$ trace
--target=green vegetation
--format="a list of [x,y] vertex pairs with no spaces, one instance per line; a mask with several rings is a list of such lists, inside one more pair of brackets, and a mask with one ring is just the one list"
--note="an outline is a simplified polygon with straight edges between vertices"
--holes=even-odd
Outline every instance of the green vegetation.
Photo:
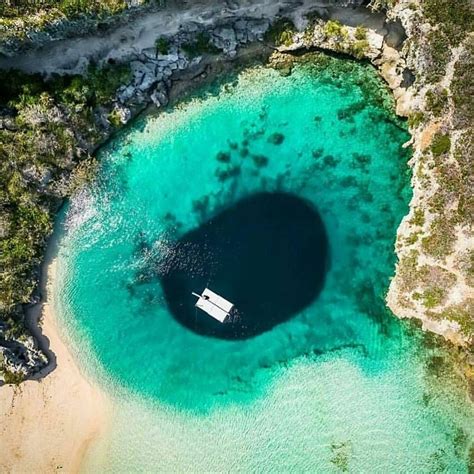
[[416,128],[421,124],[424,122],[425,118],[424,112],[418,111],[409,115],[408,120],[408,126],[411,128]]
[[474,82],[472,79],[472,72],[474,69],[474,39],[471,35],[466,42],[466,50],[455,65],[454,75],[451,87],[452,98],[455,108],[454,118],[457,126],[462,127],[468,126],[472,128],[474,121]]
[[446,296],[446,290],[442,288],[438,287],[433,287],[426,290],[422,293],[423,304],[426,308],[430,309],[440,305]]
[[434,88],[436,89],[429,90],[426,94],[426,109],[430,112],[435,116],[439,116],[445,109],[447,105],[448,101],[448,91],[444,88]]
[[123,0],[42,0],[37,2],[25,1],[7,1],[0,4],[0,16],[13,19],[26,15],[33,15],[56,10],[64,14],[69,17],[86,14],[115,13],[121,11],[127,7],[127,3]]
[[420,272],[418,266],[418,260],[419,254],[418,250],[413,249],[400,259],[398,266],[398,273],[403,286],[403,290],[408,293],[414,290],[419,280]]
[[447,308],[441,312],[440,317],[448,320],[457,322],[460,326],[463,333],[467,336],[474,336],[474,319],[471,317],[474,313],[474,299],[467,299],[464,303],[457,305],[452,305]]
[[[10,334],[18,336],[22,329],[20,304],[28,302],[36,285],[35,269],[40,264],[46,239],[51,230],[53,217],[63,197],[79,186],[81,179],[86,179],[92,168],[83,144],[96,144],[104,137],[103,130],[95,123],[94,116],[97,110],[108,106],[118,86],[127,78],[129,73],[126,68],[109,66],[102,69],[91,67],[85,77],[77,76],[54,77],[45,83],[39,76],[31,76],[16,72],[0,72],[0,79],[3,85],[0,94],[0,107],[8,113],[2,117],[4,127],[0,128],[0,251],[0,319],[8,323]],[[70,185],[65,184],[76,162],[85,160],[84,164],[76,169]]]
[[211,39],[208,33],[204,32],[198,33],[193,41],[181,44],[181,47],[185,53],[187,53],[189,57],[193,58],[205,54],[216,54],[220,51],[216,46],[212,44]]
[[393,7],[396,2],[396,0],[371,0],[369,4],[369,6],[372,10],[376,11],[387,10],[392,7]]
[[435,157],[449,152],[451,147],[451,142],[449,134],[441,134],[439,133],[434,136],[430,147],[432,152]]
[[452,252],[454,242],[455,234],[452,223],[449,218],[443,215],[438,215],[433,221],[430,226],[430,233],[422,239],[422,248],[426,253],[435,257],[442,258],[448,255]]
[[359,40],[355,41],[349,45],[349,52],[358,59],[361,59],[365,57],[369,48],[369,44],[367,40]]
[[425,219],[424,213],[423,209],[419,208],[414,208],[414,212],[413,217],[409,222],[413,225],[420,226],[420,227],[424,225]]
[[161,36],[163,37],[160,37],[156,40],[155,45],[158,54],[164,55],[168,54],[169,48],[169,40],[165,37]]
[[22,373],[13,372],[4,368],[0,370],[0,374],[1,374],[5,384],[19,385],[20,384],[24,381],[24,377]]
[[332,464],[342,472],[349,472],[349,462],[352,452],[352,447],[350,441],[346,441],[348,442],[334,443],[331,444],[332,457],[330,460]]
[[122,125],[122,121],[121,116],[118,110],[114,109],[108,114],[107,118],[109,122],[112,126],[116,128],[121,126]]
[[284,18],[277,21],[272,24],[265,34],[265,39],[270,42],[278,46],[289,46],[292,44],[295,27],[291,20]]
[[474,27],[474,11],[470,0],[424,0],[421,4],[422,10],[424,15],[431,24],[438,27],[443,36],[447,40],[444,44],[444,48],[448,50],[447,46],[457,46],[465,36],[467,32],[473,31]]
[[408,245],[412,245],[418,241],[420,234],[420,232],[414,232],[411,234],[406,238],[405,239],[405,244]]
[[367,29],[362,26],[357,26],[354,35],[356,40],[350,46],[350,53],[354,55],[356,58],[361,59],[365,56],[369,48],[369,43],[367,37]]
[[323,30],[325,35],[328,39],[333,38],[342,41],[348,40],[348,32],[346,28],[338,21],[329,20],[326,23]]
[[364,27],[359,25],[359,26],[356,27],[355,34],[355,39],[358,40],[367,40],[367,29]]
[[430,61],[429,62],[428,68],[425,73],[425,80],[430,83],[435,83],[441,80],[444,76],[446,72],[446,67],[449,61],[451,53],[446,35],[440,29],[434,29],[427,34],[425,40],[429,46]]
[[[86,25],[98,27],[108,18],[121,13],[129,7],[125,0],[41,0],[37,1],[19,0],[1,0],[0,5],[0,43],[15,40],[23,41],[28,39],[30,31],[39,31],[48,30],[54,32],[55,25],[58,21],[83,19]],[[138,4],[145,3],[149,0],[140,0]]]

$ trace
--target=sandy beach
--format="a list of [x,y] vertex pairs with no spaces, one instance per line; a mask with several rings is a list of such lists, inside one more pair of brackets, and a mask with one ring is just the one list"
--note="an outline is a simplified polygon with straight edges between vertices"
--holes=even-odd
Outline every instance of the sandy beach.
[[107,403],[104,394],[86,379],[77,366],[73,357],[63,341],[51,303],[51,290],[56,274],[56,263],[54,256],[55,242],[51,242],[48,251],[49,255],[44,265],[42,282],[44,301],[31,310],[30,318],[36,318],[35,311],[41,312],[41,331],[55,357],[56,367],[45,377],[38,380],[29,380],[17,387],[11,386],[0,387],[0,473],[48,473],[57,471],[70,473],[79,472],[81,461],[92,440],[101,433],[107,423]]

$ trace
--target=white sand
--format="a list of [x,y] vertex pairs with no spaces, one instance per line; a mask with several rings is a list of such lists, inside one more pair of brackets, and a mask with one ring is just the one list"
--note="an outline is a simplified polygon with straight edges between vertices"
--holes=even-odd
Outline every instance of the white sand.
[[[42,333],[49,340],[50,348],[56,356],[57,367],[42,380],[25,382],[18,387],[4,386],[0,389],[0,473],[47,473],[59,471],[69,473],[78,472],[81,461],[91,441],[103,431],[107,422],[108,404],[104,394],[84,378],[68,349],[63,342],[51,304],[51,297],[47,296],[42,306]],[[56,264],[53,260],[45,265],[48,285],[49,289],[55,278]]]

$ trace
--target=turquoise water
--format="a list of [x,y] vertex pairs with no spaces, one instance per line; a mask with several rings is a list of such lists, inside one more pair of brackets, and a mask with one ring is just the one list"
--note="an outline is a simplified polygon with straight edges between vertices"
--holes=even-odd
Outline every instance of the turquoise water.
[[[383,298],[394,268],[394,238],[410,197],[407,150],[401,146],[409,137],[404,127],[391,113],[389,96],[370,67],[317,56],[315,66],[302,62],[286,77],[267,67],[254,67],[209,88],[156,117],[146,117],[102,149],[98,180],[71,201],[64,219],[65,232],[59,253],[60,281],[55,290],[57,305],[79,358],[114,396],[116,406],[108,436],[92,449],[84,469],[92,471],[230,471],[323,472],[350,469],[355,472],[436,472],[444,466],[454,472],[466,472],[466,452],[472,431],[473,411],[451,390],[441,390],[430,372],[429,356],[435,349],[425,349],[419,336],[410,333],[386,311]],[[192,305],[186,298],[189,285],[208,283],[229,290],[245,309],[245,294],[258,294],[267,278],[273,278],[276,299],[303,302],[289,307],[275,324],[263,324],[266,305],[250,316],[260,329],[234,339],[203,329],[205,315],[175,309]],[[271,224],[252,211],[238,212],[239,206],[261,193],[296,197],[321,220],[328,248],[319,240],[316,253],[300,238],[308,229],[296,223],[298,212],[276,202],[282,213],[271,211]],[[300,264],[285,271],[276,265],[269,270],[271,256],[296,249]],[[268,227],[276,230],[267,250],[247,250]],[[232,280],[214,266],[223,261],[247,271]],[[266,264],[256,263],[254,273],[247,255],[267,254]],[[323,280],[319,288],[302,296],[317,272]],[[227,212],[233,227],[209,228]],[[168,290],[169,274],[181,271]],[[294,226],[293,240],[286,226]],[[232,245],[221,245],[232,236]]]

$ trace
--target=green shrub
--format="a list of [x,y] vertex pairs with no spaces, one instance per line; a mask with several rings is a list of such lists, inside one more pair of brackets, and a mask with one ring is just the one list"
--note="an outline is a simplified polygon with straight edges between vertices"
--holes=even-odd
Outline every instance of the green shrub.
[[451,147],[451,142],[449,134],[443,134],[437,133],[433,138],[430,149],[435,157],[449,152]]
[[369,44],[367,40],[357,40],[351,44],[349,48],[349,52],[358,59],[362,59],[366,54],[367,53],[369,48]]
[[423,250],[430,255],[441,258],[447,256],[452,252],[454,243],[455,235],[453,226],[448,217],[439,214],[430,226],[430,234],[424,237],[421,242]]
[[292,44],[295,27],[293,23],[290,19],[284,18],[274,22],[270,27],[265,34],[265,39],[270,42],[278,46],[284,45],[289,46]]
[[433,26],[437,26],[447,39],[446,45],[456,46],[464,38],[466,34],[474,29],[474,10],[470,0],[424,0],[421,4],[423,13]]
[[451,85],[452,100],[455,106],[454,118],[457,125],[462,127],[474,123],[474,82],[472,79],[472,72],[474,69],[474,37],[469,37],[466,42],[466,51],[460,57],[455,66],[453,79]]
[[112,126],[116,128],[122,125],[121,115],[117,109],[113,109],[107,116],[108,120]]
[[446,35],[440,29],[436,29],[429,32],[426,36],[426,45],[427,43],[430,57],[429,65],[425,73],[425,78],[427,82],[434,83],[440,81],[446,73],[446,67],[449,61],[451,53]]
[[424,225],[425,219],[424,213],[423,209],[419,208],[415,208],[414,212],[413,217],[410,221],[412,225],[420,226],[420,227]]
[[[91,67],[85,76],[58,76],[46,81],[37,75],[31,76],[17,72],[0,72],[0,107],[14,109],[11,116],[15,121],[16,130],[0,129],[0,196],[2,235],[0,239],[0,319],[7,321],[10,328],[22,327],[19,305],[28,302],[36,283],[34,269],[40,264],[46,240],[52,229],[52,216],[63,197],[72,191],[72,186],[68,187],[63,184],[62,178],[68,178],[73,163],[84,157],[85,152],[76,147],[78,136],[93,145],[101,137],[94,119],[95,108],[111,102],[119,85],[128,80],[130,75],[128,67],[110,65],[103,68]],[[70,182],[79,182],[92,168],[79,165],[76,169],[77,179]],[[111,115],[112,121],[119,117]]]
[[430,309],[440,305],[445,297],[446,295],[446,291],[439,287],[433,287],[426,290],[422,293],[423,304],[426,308]]
[[456,322],[460,325],[461,329],[466,336],[471,337],[474,335],[474,299],[471,298],[458,305],[453,305],[449,307],[442,311],[441,316],[445,319]]
[[18,385],[24,381],[24,375],[21,373],[13,372],[6,369],[2,369],[1,373],[5,383],[6,384]]
[[434,90],[429,90],[426,94],[426,106],[427,110],[433,113],[433,115],[438,116],[441,114],[447,105],[448,99],[448,93],[447,89],[443,88],[438,88]]
[[416,128],[421,124],[424,122],[425,117],[423,112],[419,111],[410,114],[408,118],[408,126],[411,128]]
[[336,37],[340,37],[344,36],[344,33],[343,33],[345,29],[339,21],[335,20],[331,20],[327,21],[324,27],[323,31],[326,37],[331,38]]
[[355,32],[355,39],[360,41],[367,40],[367,30],[365,27],[361,26],[357,26]]
[[162,55],[164,55],[168,54],[169,48],[169,40],[163,36],[158,38],[155,42],[155,47],[158,53]]

